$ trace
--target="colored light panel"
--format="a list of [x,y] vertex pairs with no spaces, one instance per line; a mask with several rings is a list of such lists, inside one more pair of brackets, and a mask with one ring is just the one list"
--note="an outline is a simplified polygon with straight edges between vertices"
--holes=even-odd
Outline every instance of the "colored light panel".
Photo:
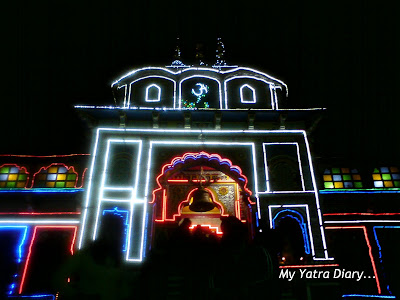
[[36,188],[76,188],[76,184],[78,179],[78,175],[75,171],[73,166],[67,166],[64,164],[60,164],[56,163],[46,167],[42,167],[38,172],[34,174],[33,185]]
[[329,189],[357,188],[362,188],[363,186],[361,181],[361,177],[358,173],[358,169],[342,168],[329,168],[325,169],[323,177],[324,183],[324,188]]
[[372,174],[372,178],[374,182],[374,187],[377,188],[391,188],[396,187],[396,188],[400,187],[400,176],[399,169],[396,167],[382,167],[380,168],[376,168],[374,169]]
[[25,167],[21,167],[15,164],[5,164],[1,166],[0,167],[0,188],[26,188],[27,183],[28,179],[28,173]]

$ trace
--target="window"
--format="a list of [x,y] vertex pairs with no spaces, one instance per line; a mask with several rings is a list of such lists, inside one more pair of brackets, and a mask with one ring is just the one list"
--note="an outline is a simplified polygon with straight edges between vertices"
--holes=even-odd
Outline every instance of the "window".
[[152,85],[147,86],[146,91],[146,97],[145,101],[148,102],[159,102],[161,98],[161,89],[158,85],[154,84],[150,84]]
[[324,187],[328,189],[337,188],[335,189],[346,188],[362,188],[363,186],[361,181],[361,177],[357,169],[343,168],[328,168],[330,169],[325,169],[323,177],[324,181]]
[[241,103],[256,103],[256,96],[255,89],[250,86],[251,85],[245,84],[240,87],[240,95]]
[[391,188],[393,187],[400,188],[400,176],[399,169],[396,167],[381,167],[379,168],[375,168],[373,171],[372,177],[374,182],[374,187],[377,188]]

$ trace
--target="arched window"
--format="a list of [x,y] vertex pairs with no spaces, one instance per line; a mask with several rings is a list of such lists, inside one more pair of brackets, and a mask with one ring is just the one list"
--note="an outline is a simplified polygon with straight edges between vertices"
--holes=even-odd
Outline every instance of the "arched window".
[[0,188],[25,188],[28,178],[28,174],[26,169],[17,165],[13,164],[5,164],[1,166],[0,167]]
[[254,88],[247,84],[245,84],[240,87],[240,93],[241,103],[256,103],[256,93]]
[[272,228],[277,229],[281,237],[281,256],[286,256],[287,259],[290,255],[295,260],[291,262],[294,263],[306,254],[310,254],[310,239],[309,239],[307,223],[305,222],[305,218],[300,212],[290,209],[284,209],[276,214],[272,221]]
[[150,84],[152,85],[147,86],[146,91],[146,97],[145,101],[148,102],[159,102],[161,98],[161,89],[158,85],[154,84]]

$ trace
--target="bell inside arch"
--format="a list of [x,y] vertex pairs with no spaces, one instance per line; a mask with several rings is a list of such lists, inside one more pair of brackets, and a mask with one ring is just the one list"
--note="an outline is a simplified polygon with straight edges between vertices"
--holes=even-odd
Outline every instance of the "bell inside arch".
[[194,212],[206,212],[211,210],[214,209],[215,205],[210,194],[210,192],[201,187],[200,186],[193,194],[193,199],[190,205],[189,204],[189,209]]

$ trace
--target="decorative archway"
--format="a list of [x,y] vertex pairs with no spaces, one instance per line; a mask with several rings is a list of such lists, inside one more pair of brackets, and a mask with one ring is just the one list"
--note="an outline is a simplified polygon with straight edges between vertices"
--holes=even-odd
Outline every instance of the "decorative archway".
[[[158,187],[153,192],[153,198],[151,202],[155,204],[155,222],[175,222],[179,217],[189,217],[182,213],[189,204],[191,200],[191,195],[198,187],[201,181],[208,184],[208,189],[218,210],[206,213],[197,214],[197,216],[219,218],[221,216],[233,215],[244,221],[249,220],[248,216],[247,205],[256,203],[250,201],[250,197],[252,193],[247,187],[247,179],[239,166],[233,165],[229,159],[223,158],[217,154],[210,154],[204,151],[196,153],[185,153],[184,155],[173,158],[170,163],[165,164],[162,169],[156,180]],[[206,169],[205,180],[199,177],[201,167]]]
[[286,218],[289,218],[297,222],[301,231],[303,238],[304,250],[305,254],[310,254],[310,241],[308,233],[308,229],[307,224],[303,215],[299,212],[295,210],[291,209],[285,209],[280,211],[276,214],[272,220],[272,228],[274,229],[278,227],[279,227],[279,223]]

